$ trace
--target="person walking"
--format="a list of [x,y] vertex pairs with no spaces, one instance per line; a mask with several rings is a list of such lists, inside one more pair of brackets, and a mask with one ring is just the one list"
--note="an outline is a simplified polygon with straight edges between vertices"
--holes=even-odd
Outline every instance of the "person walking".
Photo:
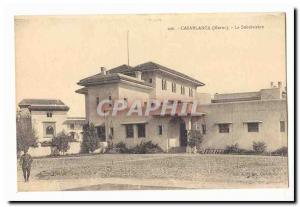
[[30,154],[29,155],[27,150],[25,150],[23,155],[21,156],[20,160],[20,164],[22,167],[23,174],[25,182],[28,182],[29,181],[31,166],[31,164],[33,160]]

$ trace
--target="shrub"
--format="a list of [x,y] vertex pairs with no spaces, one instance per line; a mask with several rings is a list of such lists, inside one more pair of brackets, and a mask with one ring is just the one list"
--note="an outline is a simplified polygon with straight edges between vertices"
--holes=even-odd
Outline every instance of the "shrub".
[[115,145],[115,149],[117,153],[128,153],[129,151],[129,149],[127,148],[125,143],[123,142],[119,142],[119,143]]
[[58,152],[62,152],[63,154],[69,150],[70,149],[70,145],[69,143],[71,140],[71,138],[63,131],[61,132],[56,136],[52,139],[52,146],[56,148]]
[[187,140],[188,140],[187,142],[188,146],[192,147],[196,147],[200,145],[202,141],[203,136],[199,130],[189,130],[187,133]]
[[139,144],[138,144],[133,148],[129,150],[130,153],[137,154],[156,153],[160,153],[164,151],[158,146],[160,145],[152,143],[152,141],[147,141],[149,142],[142,142]]
[[259,153],[260,154],[265,152],[266,150],[266,146],[265,142],[253,142],[253,143],[252,147],[253,145],[253,150],[255,153]]
[[138,144],[132,148],[127,148],[125,143],[121,142],[115,145],[115,149],[117,153],[124,153],[139,154],[156,153],[160,153],[164,151],[158,146],[160,145],[156,144],[155,144],[150,141],[146,142],[142,142],[139,144]]
[[90,123],[83,126],[83,137],[81,145],[81,153],[87,153],[94,152],[99,146],[99,139],[98,139],[96,130],[94,124]]
[[239,148],[237,143],[231,145],[227,145],[224,151],[225,154],[238,153],[242,152],[241,151],[241,149]]
[[272,152],[273,155],[277,155],[286,156],[288,155],[288,148],[286,147],[282,147]]

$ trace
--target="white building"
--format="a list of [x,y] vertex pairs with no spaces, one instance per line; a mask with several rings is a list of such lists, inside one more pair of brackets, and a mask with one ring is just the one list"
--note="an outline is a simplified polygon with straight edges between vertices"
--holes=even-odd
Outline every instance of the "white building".
[[206,115],[203,124],[205,124],[206,131],[205,129],[204,141],[202,144],[203,149],[224,149],[227,145],[238,144],[240,148],[247,149],[252,149],[252,142],[265,142],[268,151],[272,151],[284,146],[287,146],[287,112],[286,91],[280,82],[276,88],[273,84],[269,89],[263,89],[256,92],[221,94],[215,94],[214,99],[210,103],[204,104],[201,106]]
[[[85,105],[87,121],[96,125],[99,138],[102,141],[111,141],[115,144],[120,142],[124,142],[129,146],[133,146],[143,141],[151,141],[160,145],[163,150],[168,151],[172,148],[181,147],[186,147],[187,143],[187,139],[185,134],[186,130],[194,129],[199,130],[204,134],[204,140],[201,147],[204,149],[223,149],[228,145],[238,143],[241,148],[252,149],[252,145],[253,141],[264,141],[270,151],[283,146],[287,146],[287,112],[285,94],[281,85],[256,92],[244,93],[222,94],[216,94],[213,100],[210,100],[209,95],[196,93],[197,88],[205,84],[193,78],[169,68],[152,62],[148,62],[134,67],[124,65],[108,70],[101,68],[101,72],[95,75],[80,80],[77,84],[84,87],[75,92],[85,95]],[[154,99],[162,101],[166,99],[179,101],[179,109],[183,102],[192,102],[196,100],[202,104],[199,113],[195,115],[189,113],[185,115],[181,115],[177,113],[174,117],[167,113],[162,116],[158,114],[153,114],[150,116],[137,116],[139,115],[127,116],[124,112],[114,116],[108,115],[104,117],[99,116],[97,112],[97,107],[100,102],[106,99],[110,100],[112,106],[115,100],[123,100],[126,102],[131,103],[136,100],[141,100],[145,105],[150,101]]]
[[69,111],[69,107],[64,104],[61,100],[43,99],[24,99],[19,103],[19,107],[22,112],[28,113],[31,119],[31,124],[35,131],[38,138],[38,148],[32,148],[30,153],[34,156],[41,156],[50,155],[52,150],[50,145],[53,137],[59,133],[63,131],[73,137],[77,141],[71,144],[71,147],[68,153],[78,153],[80,149],[80,143],[82,139],[82,127],[85,122],[85,118],[81,117],[68,117],[67,112]]
[[194,116],[190,115],[186,115],[173,117],[168,114],[162,116],[158,115],[148,116],[126,116],[124,113],[117,116],[108,116],[104,118],[97,114],[97,107],[100,101],[106,99],[111,100],[112,104],[116,100],[123,100],[126,102],[131,103],[136,100],[140,100],[145,104],[151,100],[155,99],[161,101],[166,99],[184,102],[192,102],[195,98],[195,94],[197,87],[205,85],[203,83],[191,77],[155,63],[149,62],[134,67],[123,65],[108,71],[102,67],[100,73],[81,80],[77,84],[84,87],[75,92],[85,95],[86,121],[96,124],[99,138],[103,141],[107,141],[110,136],[113,143],[124,142],[129,146],[133,146],[143,141],[152,141],[159,144],[163,150],[167,151],[173,147],[186,147],[185,129],[192,129],[192,119],[201,117],[201,115]]
[[[77,85],[84,86],[76,92],[85,96],[86,117],[67,117],[69,107],[59,100],[33,99],[24,99],[19,104],[20,109],[29,113],[31,118],[32,125],[36,130],[40,147],[31,153],[38,156],[51,154],[51,148],[47,145],[58,132],[64,131],[74,137],[78,142],[72,145],[69,153],[78,153],[80,149],[80,143],[82,139],[82,128],[85,123],[95,123],[99,140],[103,142],[111,141],[114,145],[122,141],[131,148],[143,141],[151,141],[158,144],[165,152],[174,149],[185,150],[187,143],[186,130],[199,130],[203,135],[203,141],[200,148],[204,151],[224,150],[229,145],[238,144],[241,149],[252,149],[252,143],[258,141],[265,142],[269,152],[287,145],[287,115],[286,92],[280,81],[277,87],[272,83],[270,88],[254,92],[242,93],[216,94],[212,100],[210,94],[198,93],[197,88],[203,86],[203,83],[193,78],[168,68],[152,62],[148,62],[134,67],[124,65],[108,70],[102,67],[100,73],[80,80]],[[115,116],[111,114],[115,100],[122,100],[129,105],[136,100],[140,100],[143,108],[154,99],[161,102],[167,98],[171,104],[178,100],[176,114],[172,114],[170,109],[163,115],[155,112],[148,116],[134,113],[130,116],[125,115],[127,111],[122,111]],[[97,107],[102,100],[110,100],[106,110],[111,113],[103,117],[98,114]],[[195,100],[201,105],[196,108],[197,114],[191,113],[190,106]],[[187,114],[178,113],[184,106],[185,102],[188,107]]]

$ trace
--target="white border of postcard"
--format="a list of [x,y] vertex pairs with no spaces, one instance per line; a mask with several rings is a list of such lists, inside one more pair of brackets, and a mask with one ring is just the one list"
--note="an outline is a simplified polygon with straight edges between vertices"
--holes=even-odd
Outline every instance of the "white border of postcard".
[[[126,4],[116,1],[108,1],[108,4],[103,1],[90,1],[78,0],[71,3],[67,0],[55,1],[45,0],[42,5],[35,1],[30,0],[24,4],[7,4],[4,10],[2,19],[5,21],[4,40],[5,51],[4,58],[4,69],[0,83],[3,90],[1,105],[1,116],[6,117],[1,132],[1,138],[5,140],[3,146],[3,154],[5,161],[5,174],[1,176],[5,179],[5,187],[6,199],[12,201],[99,201],[103,200],[108,201],[151,201],[232,201],[294,201],[294,15],[293,7],[276,1],[269,2],[256,0],[251,3],[237,4],[217,4],[212,1],[200,4],[195,1],[172,1],[172,3],[160,3],[156,0],[142,3],[136,0]],[[123,13],[127,14],[144,13],[200,13],[202,12],[286,12],[287,44],[287,75],[288,103],[289,171],[289,188],[279,189],[201,189],[197,190],[131,191],[95,191],[73,192],[17,192],[16,173],[16,160],[15,151],[16,147],[15,130],[15,92],[14,37],[14,15],[57,15],[61,14],[65,15],[96,14],[114,14]]]

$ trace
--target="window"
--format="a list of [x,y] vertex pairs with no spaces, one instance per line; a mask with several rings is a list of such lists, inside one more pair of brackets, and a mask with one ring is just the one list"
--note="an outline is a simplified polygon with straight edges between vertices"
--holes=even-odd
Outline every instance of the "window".
[[206,134],[206,125],[204,124],[200,125],[202,126],[202,134]]
[[167,81],[164,79],[162,79],[162,90],[167,90]]
[[47,112],[47,117],[50,118],[52,117],[52,112]]
[[73,139],[75,139],[75,132],[70,132],[70,137]]
[[172,92],[176,93],[176,83],[173,82],[172,85]]
[[149,81],[149,83],[152,83],[152,78],[150,78]]
[[72,131],[75,127],[75,124],[71,123],[73,124],[70,124],[70,129],[72,129]]
[[259,132],[259,123],[247,123],[248,128],[248,132]]
[[229,133],[229,124],[219,124],[219,133]]
[[131,124],[127,125],[125,125],[126,134],[126,138],[133,138],[134,136],[133,125]]
[[48,126],[47,128],[46,126],[46,135],[54,135],[54,128],[52,126]]
[[98,107],[100,100],[99,102],[99,97],[96,97],[96,104]]
[[137,125],[138,131],[138,136],[139,138],[143,138],[146,137],[146,133],[145,124],[139,124]]
[[181,86],[181,94],[184,95],[185,93],[185,87],[183,86]]
[[43,125],[43,136],[46,138],[53,138],[53,137],[55,134],[55,123],[53,122],[44,122]]
[[109,107],[112,107],[112,97],[110,95],[108,98],[110,102],[109,105]]
[[112,127],[110,127],[110,135],[113,136],[114,136],[114,128]]
[[189,88],[189,96],[192,97],[193,97],[193,89],[191,88]]
[[162,135],[163,131],[163,129],[162,125],[159,125],[158,128],[158,134],[161,135]]
[[105,127],[103,126],[100,126],[96,127],[98,137],[102,143],[103,142],[106,140],[106,136]]
[[285,132],[285,121],[280,121],[280,132]]

